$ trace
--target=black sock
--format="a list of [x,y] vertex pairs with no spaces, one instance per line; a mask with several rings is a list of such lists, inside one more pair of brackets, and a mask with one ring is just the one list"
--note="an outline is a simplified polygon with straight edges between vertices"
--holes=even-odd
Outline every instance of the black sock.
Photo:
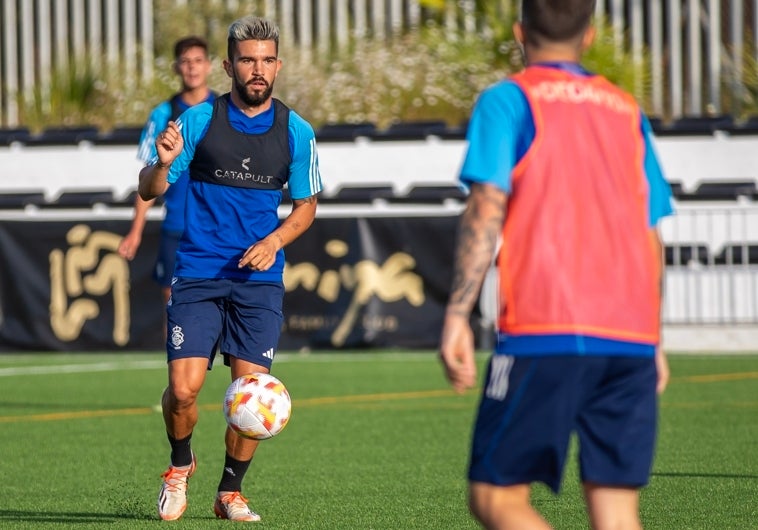
[[244,461],[240,461],[235,459],[228,454],[226,454],[224,468],[220,482],[217,490],[227,492],[232,491],[241,491],[242,481],[252,460]]
[[183,439],[174,439],[171,435],[167,435],[171,448],[171,464],[175,467],[182,467],[190,465],[192,462],[192,454],[190,446],[191,434]]

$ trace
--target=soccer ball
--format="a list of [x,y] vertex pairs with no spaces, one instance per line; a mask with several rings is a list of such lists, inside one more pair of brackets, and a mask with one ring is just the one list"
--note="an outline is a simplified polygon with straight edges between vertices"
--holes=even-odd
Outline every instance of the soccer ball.
[[265,373],[252,373],[238,378],[231,383],[226,392],[223,404],[224,415],[230,428],[241,436],[250,439],[263,440],[271,438],[283,430],[289,420],[291,411],[291,398],[283,383],[272,375]]

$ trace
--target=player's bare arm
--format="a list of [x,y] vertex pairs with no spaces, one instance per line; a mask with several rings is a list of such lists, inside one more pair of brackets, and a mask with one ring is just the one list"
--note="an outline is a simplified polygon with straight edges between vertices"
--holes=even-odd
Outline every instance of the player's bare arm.
[[[656,389],[658,394],[662,394],[666,388],[670,378],[670,370],[666,354],[660,343],[656,349],[655,357],[657,373],[657,384]],[[653,228],[656,249],[660,263],[659,291],[662,300],[664,294],[665,276],[665,256],[664,245],[659,230]]]
[[135,256],[141,244],[143,234],[147,219],[147,212],[154,203],[154,200],[146,201],[138,196],[135,200],[134,210],[135,209],[134,216],[130,231],[124,236],[119,244],[118,251],[119,255],[125,259],[132,260]]
[[479,291],[487,271],[490,267],[502,228],[505,215],[507,196],[505,192],[491,185],[473,184],[460,224],[455,258],[454,275],[450,299],[447,306],[447,313],[453,313],[468,318],[478,298]]
[[491,265],[505,217],[507,194],[494,186],[474,184],[467,200],[467,205],[460,222],[454,264],[454,277],[445,316],[440,347],[440,355],[448,378],[455,391],[460,392],[475,385],[476,379],[476,369],[474,357],[474,337],[469,322],[469,317],[476,302],[485,276]]
[[158,162],[144,168],[140,171],[138,192],[140,197],[147,202],[165,193],[169,185],[167,179],[170,166],[183,149],[183,140],[180,129],[177,123],[170,120],[165,130],[156,137],[156,149],[158,156]]
[[238,264],[238,268],[249,267],[254,270],[264,271],[269,269],[274,264],[277,252],[295,240],[309,228],[314,220],[317,206],[317,195],[303,199],[293,200],[292,211],[279,227],[261,241],[255,243],[248,248]]

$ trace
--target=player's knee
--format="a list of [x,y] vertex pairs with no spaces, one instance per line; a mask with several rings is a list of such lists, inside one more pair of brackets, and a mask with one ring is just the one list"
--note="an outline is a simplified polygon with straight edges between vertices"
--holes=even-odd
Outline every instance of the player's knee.
[[471,483],[469,491],[469,508],[473,516],[487,529],[534,528],[551,528],[530,505],[530,488],[528,484],[508,486],[504,487],[481,483]]
[[198,396],[199,390],[187,384],[179,383],[175,382],[167,388],[164,402],[168,402],[173,407],[171,408],[180,409],[190,407],[194,405]]
[[599,485],[591,483],[585,483],[584,488],[592,527],[596,530],[641,530],[642,526],[639,516],[639,490],[634,488],[612,487]]
[[472,515],[483,527],[487,528],[492,527],[487,523],[491,516],[485,504],[479,496],[471,494],[468,500],[468,504],[469,510]]
[[472,483],[469,489],[469,500],[468,498],[469,509],[473,516],[486,528],[495,528],[495,522],[498,518],[496,514],[497,511],[505,508],[497,502],[494,486]]

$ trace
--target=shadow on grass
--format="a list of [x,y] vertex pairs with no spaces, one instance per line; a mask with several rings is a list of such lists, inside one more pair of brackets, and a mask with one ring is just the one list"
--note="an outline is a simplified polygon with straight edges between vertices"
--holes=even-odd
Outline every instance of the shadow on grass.
[[735,474],[713,473],[702,473],[680,472],[653,472],[651,476],[658,477],[669,477],[676,478],[674,477],[689,478],[724,478],[747,479],[758,479],[758,475],[744,474]]
[[38,511],[6,510],[0,509],[0,522],[51,523],[75,523],[79,524],[90,523],[104,524],[127,520],[138,520],[143,521],[150,520],[154,520],[157,518],[142,514],[93,513],[79,512],[50,512],[46,513]]

